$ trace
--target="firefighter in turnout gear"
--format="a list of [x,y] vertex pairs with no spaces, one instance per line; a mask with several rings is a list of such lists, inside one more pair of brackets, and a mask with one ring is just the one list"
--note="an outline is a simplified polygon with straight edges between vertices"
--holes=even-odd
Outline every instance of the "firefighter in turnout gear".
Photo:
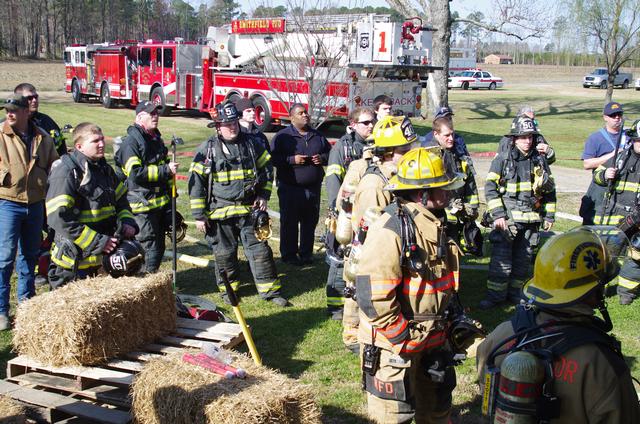
[[167,148],[163,142],[158,126],[160,106],[145,100],[137,105],[135,123],[126,130],[128,134],[114,157],[116,165],[120,167],[126,179],[127,197],[130,204],[140,231],[137,238],[145,250],[145,271],[153,273],[157,271],[160,266],[165,250],[165,233],[171,223],[167,218],[170,207],[170,194],[172,189],[173,177],[178,171],[178,163],[170,161]]
[[[640,232],[640,134],[639,130],[640,120],[636,120],[630,129],[626,131],[626,138],[632,145],[628,148],[621,148],[616,158],[612,158],[598,167],[594,173],[593,180],[598,185],[608,187],[603,204],[603,216],[596,216],[596,222],[605,225],[618,225],[630,237]],[[637,253],[639,249],[632,247],[630,256],[625,259],[619,276],[617,289],[620,303],[624,305],[631,304],[639,294],[640,276],[640,257]]]
[[287,306],[288,302],[280,294],[281,285],[277,274],[272,251],[266,241],[260,241],[255,237],[252,215],[254,209],[266,210],[268,200],[271,194],[273,174],[269,154],[251,134],[239,132],[239,114],[234,104],[228,101],[217,105],[211,110],[217,133],[199,146],[190,168],[189,190],[191,210],[198,230],[205,233],[215,255],[217,283],[224,299],[228,301],[220,274],[220,270],[225,270],[234,291],[239,287],[237,250],[239,238],[251,268],[258,293],[262,299],[269,300],[280,306]]
[[49,270],[49,282],[54,289],[74,280],[95,274],[102,264],[102,256],[111,253],[118,246],[119,238],[132,239],[138,231],[126,194],[126,188],[104,158],[104,137],[100,128],[90,123],[81,123],[73,129],[73,142],[76,149],[55,163],[49,178],[49,186],[46,199],[47,218],[49,226],[55,230],[55,237],[51,252],[51,264]]
[[478,216],[479,201],[477,187],[474,176],[475,172],[471,158],[468,153],[464,153],[467,149],[460,149],[455,147],[454,129],[452,121],[449,117],[441,117],[433,121],[433,139],[428,144],[423,143],[423,147],[432,148],[441,148],[444,163],[449,172],[462,173],[465,177],[465,185],[460,189],[449,193],[449,206],[445,209],[447,220],[446,227],[447,235],[457,242],[464,252],[470,252],[471,246],[467,246],[463,231],[466,225],[470,225],[476,228],[475,221]]
[[[581,227],[551,238],[545,245],[536,258],[533,278],[523,287],[523,295],[527,303],[518,306],[512,320],[501,323],[479,346],[477,352],[477,371],[484,398],[482,408],[484,413],[492,417],[490,422],[511,423],[586,423],[628,424],[640,422],[640,410],[630,371],[623,358],[620,343],[609,333],[613,326],[606,308],[604,293],[605,286],[619,271],[618,258],[623,254],[627,240],[623,233],[614,227]],[[514,353],[527,354],[532,361],[512,360]],[[599,309],[602,319],[595,316],[594,309]]]
[[[350,115],[350,124],[345,135],[333,146],[330,153],[325,181],[327,192],[327,200],[331,216],[338,217],[338,208],[336,201],[347,170],[352,162],[362,158],[364,147],[368,144],[374,125],[374,113],[372,109],[360,107],[353,110]],[[325,242],[327,249],[327,261],[329,268],[326,285],[327,308],[333,319],[341,321],[343,317],[344,293],[345,284],[343,277],[344,252],[335,238],[335,232],[327,231]]]
[[538,133],[532,120],[526,117],[520,117],[512,123],[509,135],[512,139],[512,145],[510,149],[496,155],[492,162],[486,179],[485,192],[487,203],[487,211],[483,221],[492,223],[493,229],[489,235],[492,247],[487,284],[487,295],[480,303],[481,309],[489,309],[508,299],[516,303],[519,301],[521,288],[525,280],[529,279],[534,250],[539,241],[539,231],[541,224],[545,231],[550,230],[555,218],[556,202],[555,184],[549,168],[545,160],[533,146],[533,137]]
[[451,352],[447,339],[449,323],[446,311],[458,286],[459,252],[456,244],[448,240],[441,222],[431,211],[444,209],[448,202],[447,190],[459,189],[463,184],[462,175],[452,177],[446,172],[441,156],[433,150],[418,148],[407,153],[398,164],[398,173],[390,179],[387,189],[393,191],[396,200],[384,209],[384,213],[373,225],[364,243],[356,280],[358,305],[360,309],[360,323],[358,339],[362,346],[363,384],[367,394],[369,416],[379,423],[409,423],[415,418],[417,424],[428,423],[445,424],[449,422],[452,394],[456,381]]
[[[367,210],[373,207],[378,207],[382,209],[391,203],[393,197],[391,192],[385,189],[390,179],[397,172],[397,165],[405,153],[409,151],[417,139],[416,133],[409,119],[402,116],[386,116],[376,123],[373,132],[375,153],[379,160],[371,161],[363,173],[355,188],[351,220],[353,232],[356,236],[350,250],[350,254],[345,263],[345,267],[349,267],[349,273],[345,277],[346,284],[351,291],[355,285],[356,262],[362,244],[361,225]],[[358,307],[355,299],[351,296],[345,299],[343,321],[343,341],[349,350],[356,352],[359,347],[357,342],[359,317]]]

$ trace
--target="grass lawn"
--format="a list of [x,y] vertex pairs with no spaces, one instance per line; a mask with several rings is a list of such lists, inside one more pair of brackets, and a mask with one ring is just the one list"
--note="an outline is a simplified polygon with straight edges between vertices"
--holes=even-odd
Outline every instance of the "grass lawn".
[[[260,300],[256,294],[246,262],[242,263],[241,285],[242,306],[265,364],[311,385],[316,393],[327,423],[366,423],[365,399],[361,390],[358,359],[342,347],[340,323],[330,320],[326,312],[324,288],[327,268],[323,253],[316,253],[314,265],[299,268],[277,263],[282,278],[284,295],[292,300],[293,307],[284,309]],[[493,151],[500,136],[508,130],[511,118],[521,103],[532,103],[538,110],[541,127],[545,135],[558,151],[559,165],[576,166],[580,163],[570,160],[579,157],[585,137],[601,125],[602,98],[591,95],[583,97],[564,95],[525,95],[517,91],[500,90],[492,92],[451,92],[451,103],[456,113],[456,127],[464,136],[472,151]],[[43,99],[41,108],[60,124],[90,121],[98,123],[109,137],[123,135],[134,118],[134,111],[122,108],[107,110],[96,104],[74,104],[69,101],[50,103]],[[477,304],[484,294],[487,269],[462,269],[461,297],[464,304],[471,308],[471,314],[490,330],[509,316],[514,307],[506,307],[487,312],[477,311]],[[458,368],[458,386],[454,395],[455,408],[453,421],[457,423],[479,423],[479,405],[475,380],[474,360],[470,359]],[[637,331],[634,327],[639,315],[636,305],[622,308],[614,297],[609,304],[616,334],[623,342],[623,350],[635,375],[640,375],[639,366],[636,361],[640,348]],[[232,316],[232,312],[223,304],[215,286],[212,269],[199,268],[179,263],[178,284],[180,292],[204,296],[217,303]],[[206,128],[207,119],[184,119],[170,117],[161,119],[160,126],[166,140],[174,133],[186,141],[180,152],[193,151],[212,131]],[[0,332],[0,376],[4,376],[4,364],[11,356],[11,331]],[[181,253],[211,257],[209,250],[200,244],[183,242],[179,247]],[[186,181],[179,181],[179,210],[190,220]],[[575,214],[576,197],[562,194],[559,210]],[[576,226],[573,222],[560,220],[554,229],[563,231]],[[185,175],[191,158],[180,156],[181,173]],[[485,265],[488,260],[463,258],[463,264]],[[640,105],[627,103],[627,115],[640,113]],[[274,193],[270,206],[277,210],[277,197]],[[420,135],[428,129],[416,121]],[[190,225],[189,235],[201,238]],[[274,255],[279,256],[277,243],[273,240]],[[628,89],[623,95],[630,98],[636,94]],[[163,269],[170,269],[170,261],[165,261]]]

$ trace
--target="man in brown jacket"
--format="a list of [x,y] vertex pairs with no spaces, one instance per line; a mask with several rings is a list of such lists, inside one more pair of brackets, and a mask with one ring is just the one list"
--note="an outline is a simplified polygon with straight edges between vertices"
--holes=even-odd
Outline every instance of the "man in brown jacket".
[[371,418],[377,423],[410,423],[414,418],[417,424],[448,424],[453,390],[456,384],[455,371],[442,359],[452,357],[447,340],[447,308],[458,286],[459,252],[455,243],[447,239],[442,224],[433,212],[447,207],[447,191],[459,188],[463,182],[460,177],[447,175],[440,155],[427,149],[419,148],[406,153],[398,165],[398,173],[390,179],[387,189],[393,191],[396,201],[384,209],[384,213],[369,229],[361,254],[356,279],[356,296],[360,312],[358,339],[362,346],[361,359],[364,385],[367,392],[368,411]]
[[[495,403],[486,395],[483,407],[499,423],[508,416],[521,422],[580,423],[632,424],[640,422],[640,410],[629,369],[622,355],[619,342],[607,333],[613,328],[604,300],[604,286],[618,274],[619,266],[617,261],[626,237],[612,227],[581,227],[549,239],[536,258],[534,276],[522,289],[527,302],[517,307],[514,318],[499,325],[480,345],[477,352],[477,367],[482,393],[493,393],[490,387],[500,386]],[[486,378],[499,369],[502,376],[494,379],[495,383],[486,387]],[[597,308],[604,319],[596,318],[593,310]],[[538,374],[538,383],[530,377]],[[526,393],[541,393],[538,397]],[[527,412],[527,405],[534,406]],[[523,402],[517,399],[524,395]],[[526,376],[519,375],[523,370]]]
[[30,120],[28,99],[20,95],[14,95],[5,101],[0,107],[6,110],[6,119],[0,128],[0,313],[0,330],[8,329],[9,325],[9,306],[10,280],[17,254],[17,270],[18,274],[17,291],[18,301],[27,299],[35,295],[34,273],[39,247],[41,242],[44,213],[44,200],[46,192],[47,178],[53,162],[58,159],[53,140]]

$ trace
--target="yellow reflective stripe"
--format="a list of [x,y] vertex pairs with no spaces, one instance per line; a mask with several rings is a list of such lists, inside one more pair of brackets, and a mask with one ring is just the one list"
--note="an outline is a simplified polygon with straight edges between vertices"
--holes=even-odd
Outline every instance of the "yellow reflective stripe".
[[88,210],[84,210],[80,211],[80,216],[78,220],[81,223],[93,223],[101,221],[109,218],[115,215],[116,213],[115,207],[112,205],[111,205],[98,209]]
[[147,166],[148,176],[148,181],[150,182],[154,182],[158,181],[159,177],[159,169],[157,165],[149,165]]
[[508,286],[508,282],[507,281],[503,282],[497,282],[489,280],[487,280],[487,288],[490,290],[501,292],[507,290]]
[[140,213],[144,212],[161,207],[169,203],[169,197],[167,195],[147,200],[147,203],[138,202],[130,203],[131,207],[133,213]]
[[135,156],[133,156],[129,158],[125,164],[123,171],[127,177],[129,175],[134,167],[143,165],[141,159]]
[[84,226],[84,228],[80,235],[73,242],[82,249],[86,249],[93,241],[98,234],[98,233],[87,226]]
[[[233,281],[229,283],[231,287],[234,291],[237,291],[239,287],[239,281]],[[218,283],[218,286],[222,288],[222,292],[225,293],[224,286],[225,288],[224,284],[220,283]]]
[[224,171],[216,173],[212,173],[213,181],[220,182],[226,182],[238,180],[242,180],[246,177],[254,177],[254,173],[253,169],[237,169],[239,170]]
[[335,175],[342,179],[344,176],[346,172],[344,167],[338,164],[332,164],[327,167],[326,176]]
[[84,269],[96,267],[101,266],[101,261],[102,255],[92,255],[90,256],[82,259],[79,264],[78,267],[80,269]]
[[340,297],[327,297],[327,305],[330,306],[340,306],[344,305],[345,301],[344,298]]
[[556,203],[554,202],[550,203],[546,203],[545,206],[545,211],[549,213],[555,213],[556,211]]
[[263,189],[266,191],[271,192],[273,187],[273,182],[269,181],[270,182],[265,183],[265,185]]
[[457,216],[451,213],[451,208],[446,208],[445,211],[446,211],[447,221],[449,222],[453,222],[453,223],[457,222],[458,219]]
[[536,212],[531,211],[527,212],[524,212],[515,210],[511,210],[512,217],[514,221],[521,222],[539,222],[540,220],[540,215]]
[[205,198],[192,198],[190,201],[190,205],[191,209],[203,209],[205,206]]
[[501,199],[499,197],[498,199],[494,199],[488,200],[487,205],[487,209],[490,210],[494,210],[499,208],[503,208],[503,204]]
[[620,181],[616,183],[616,188],[615,186],[616,191],[626,191],[637,192],[640,184],[636,183],[627,181]]
[[267,293],[273,291],[275,291],[281,289],[280,279],[273,280],[275,281],[264,283],[256,283],[256,286],[258,293]]
[[196,162],[192,162],[189,169],[189,172],[194,172],[201,175],[205,175],[205,167],[203,163]]
[[214,220],[225,219],[229,217],[245,215],[251,213],[252,206],[240,205],[231,205],[224,207],[218,208],[213,211],[209,211],[207,214],[210,219]]
[[55,242],[52,246],[51,256],[51,260],[57,265],[62,267],[66,269],[72,269],[74,266],[74,260],[66,255],[62,255],[58,259],[58,253],[59,249]]
[[637,288],[640,284],[640,282],[628,279],[624,277],[619,275],[618,278],[618,285],[621,287],[629,289],[633,289]]
[[618,225],[620,221],[625,217],[621,215],[617,215],[605,216],[603,220],[602,219],[602,224],[600,224],[601,215],[594,220],[599,225]]
[[271,158],[270,154],[265,150],[261,156],[257,159],[256,164],[257,167],[260,168],[264,167],[268,162]]
[[494,172],[489,172],[487,175],[486,180],[491,181],[493,181],[497,183],[500,179],[501,175]]
[[467,203],[469,203],[471,205],[479,205],[479,199],[478,195],[469,195],[471,196],[467,196]]
[[53,198],[46,202],[46,210],[48,215],[54,212],[59,208],[64,207],[71,207],[74,205],[75,201],[73,197],[69,195],[63,194],[65,195],[59,195]]
[[122,209],[124,210],[120,210],[117,214],[117,218],[120,220],[122,220],[126,218],[134,219],[133,213],[127,209]]
[[524,191],[529,191],[533,188],[531,182],[520,182],[518,183],[508,183],[507,186],[506,191],[510,193],[518,193]]
[[117,185],[115,192],[116,200],[119,200],[127,191],[127,189],[125,185],[121,182]]

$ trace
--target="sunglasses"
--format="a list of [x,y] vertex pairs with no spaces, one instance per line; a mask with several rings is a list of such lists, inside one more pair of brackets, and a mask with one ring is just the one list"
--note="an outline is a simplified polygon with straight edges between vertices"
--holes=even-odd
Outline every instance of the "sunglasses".
[[615,114],[607,115],[611,118],[621,118],[623,115],[623,113],[613,113]]
[[30,101],[36,100],[40,97],[39,96],[38,94],[34,94],[34,95],[25,96],[25,98],[28,100],[26,101],[32,102]]
[[375,124],[373,120],[366,120],[364,121],[358,121],[358,123],[366,126]]

